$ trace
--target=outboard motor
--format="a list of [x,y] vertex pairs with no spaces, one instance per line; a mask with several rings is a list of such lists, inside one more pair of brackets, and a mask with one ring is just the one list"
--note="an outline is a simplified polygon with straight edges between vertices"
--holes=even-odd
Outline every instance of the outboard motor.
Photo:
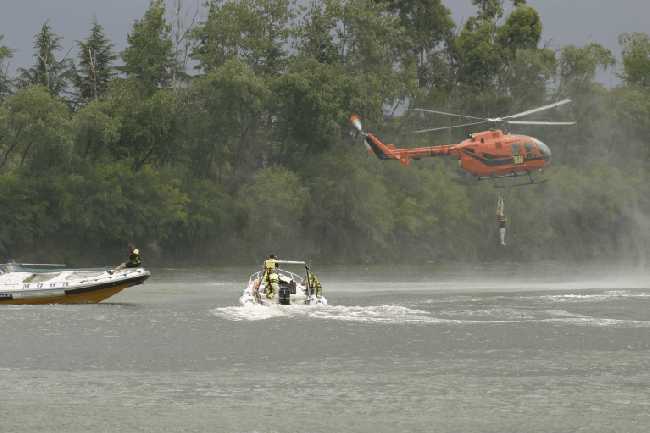
[[290,301],[291,289],[289,285],[280,285],[280,286],[278,294],[279,300],[279,304],[284,305],[290,305]]

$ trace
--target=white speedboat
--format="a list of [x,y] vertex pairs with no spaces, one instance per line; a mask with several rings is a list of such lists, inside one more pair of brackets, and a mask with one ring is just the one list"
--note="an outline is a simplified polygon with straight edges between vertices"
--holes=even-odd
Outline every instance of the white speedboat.
[[[279,279],[279,290],[270,298],[266,296],[267,292],[267,285],[263,278],[263,271],[259,271],[250,275],[248,283],[240,299],[240,304],[245,305],[257,304],[260,305],[272,305],[276,304],[285,305],[295,304],[312,305],[322,304],[327,306],[327,300],[322,294],[318,296],[313,288],[309,287],[309,282],[307,275],[302,276],[284,269],[276,269]],[[278,264],[298,264],[305,265],[306,272],[310,272],[307,267],[304,261],[288,261],[278,260]]]
[[56,269],[56,266],[44,265],[22,265],[11,263],[0,266],[0,304],[64,304],[97,303],[114,295],[126,288],[143,283],[150,276],[150,272],[144,268],[104,269]]

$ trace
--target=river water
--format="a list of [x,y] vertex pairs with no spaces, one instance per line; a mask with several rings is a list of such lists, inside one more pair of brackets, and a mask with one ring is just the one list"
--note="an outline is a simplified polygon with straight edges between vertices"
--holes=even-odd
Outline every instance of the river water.
[[330,306],[240,307],[237,301],[247,277],[246,270],[154,270],[154,276],[143,285],[129,289],[101,304],[74,306],[0,306],[0,432],[464,432],[650,432],[650,288],[650,278],[628,281],[609,278],[563,278],[550,273],[533,282],[512,276],[494,275],[480,281],[444,274],[388,270],[383,272],[361,269],[320,274]]

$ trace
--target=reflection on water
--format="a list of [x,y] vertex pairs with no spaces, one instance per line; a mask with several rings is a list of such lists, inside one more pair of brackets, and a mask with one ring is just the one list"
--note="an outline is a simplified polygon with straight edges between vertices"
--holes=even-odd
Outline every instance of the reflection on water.
[[3,411],[3,431],[28,432],[134,431],[315,432],[350,432],[441,431],[484,432],[533,431],[645,432],[650,424],[650,332],[650,291],[640,284],[586,283],[582,290],[576,280],[531,283],[455,280],[452,276],[410,275],[400,280],[398,269],[390,279],[361,270],[357,279],[342,278],[342,272],[321,273],[330,306],[239,306],[237,301],[248,273],[240,270],[222,271],[158,271],[145,285],[128,289],[105,304],[80,306],[8,306],[0,308],[0,407]]

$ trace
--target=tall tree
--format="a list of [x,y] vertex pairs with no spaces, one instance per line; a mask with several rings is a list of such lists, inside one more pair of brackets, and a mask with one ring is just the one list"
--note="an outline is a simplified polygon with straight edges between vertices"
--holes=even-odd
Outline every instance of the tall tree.
[[642,33],[627,33],[620,36],[619,40],[623,50],[623,60],[624,72],[623,77],[626,82],[631,85],[637,85],[643,87],[650,87],[650,35]]
[[31,86],[17,92],[7,100],[6,126],[6,134],[3,144],[0,144],[0,168],[22,166],[32,169],[36,172],[43,173],[63,168],[70,154],[71,146],[69,110],[63,102],[49,93],[47,89],[42,86]]
[[511,96],[515,101],[517,108],[541,103],[546,95],[546,83],[553,76],[556,66],[555,52],[549,49],[538,48],[542,33],[542,23],[538,12],[523,1],[516,2],[515,8],[505,21],[497,30],[497,42],[503,49],[503,61],[500,82],[502,92]]
[[337,17],[332,14],[330,9],[325,6],[324,2],[315,0],[308,5],[300,22],[294,31],[296,38],[295,44],[300,54],[306,57],[310,57],[315,59],[320,63],[332,64],[341,61],[335,44],[334,37],[337,21]]
[[171,35],[171,25],[165,20],[165,0],[152,0],[148,9],[142,19],[135,21],[132,31],[127,38],[128,46],[121,54],[125,65],[120,68],[129,76],[135,78],[150,88],[168,87],[176,73],[178,68]]
[[79,64],[75,81],[77,88],[79,92],[79,96],[82,101],[88,101],[96,99],[106,92],[108,85],[114,74],[114,69],[112,64],[117,58],[113,51],[113,45],[105,35],[103,27],[96,21],[94,21],[91,29],[90,34],[86,40],[77,42],[79,50]]
[[503,0],[472,0],[473,4],[478,7],[479,11],[478,16],[480,19],[484,19],[492,21],[500,18],[503,14]]
[[208,19],[194,30],[194,38],[198,43],[191,56],[199,62],[199,67],[206,71],[211,71],[221,66],[231,59],[238,59],[244,61],[257,73],[275,74],[281,71],[285,65],[286,47],[289,36],[289,23],[293,16],[293,10],[290,0],[210,0]]
[[7,72],[7,67],[6,63],[8,59],[12,57],[13,51],[9,48],[2,44],[3,35],[0,35],[0,100],[2,100],[5,96],[9,94],[10,90],[10,81]]
[[571,45],[563,47],[560,54],[560,71],[561,87],[564,92],[575,97],[588,96],[593,89],[595,76],[599,68],[607,69],[615,64],[615,59],[611,51],[600,45],[595,43],[591,43],[583,47],[578,47]]
[[440,75],[446,71],[444,58],[447,45],[451,42],[454,25],[450,10],[439,0],[388,0],[390,10],[399,15],[402,26],[405,30],[406,50],[415,58],[417,65],[419,85],[423,87],[444,83],[446,77]]
[[42,26],[40,31],[34,36],[34,45],[36,62],[31,68],[27,69],[20,68],[18,82],[21,87],[25,87],[33,85],[40,85],[46,88],[53,96],[60,96],[69,86],[73,71],[72,62],[66,58],[57,58],[56,54],[62,47],[60,42],[62,38],[53,32],[47,20]]

